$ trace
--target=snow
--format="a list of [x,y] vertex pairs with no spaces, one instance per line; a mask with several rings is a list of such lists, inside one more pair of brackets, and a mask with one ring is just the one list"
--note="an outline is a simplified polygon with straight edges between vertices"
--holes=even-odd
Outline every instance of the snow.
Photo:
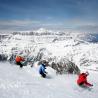
[[37,66],[32,68],[28,66],[24,67],[23,69],[19,68],[19,66],[8,64],[10,63],[6,62],[4,63],[0,63],[0,98],[97,98],[98,96],[98,82],[97,75],[98,77],[98,72],[95,72],[89,71],[90,75],[89,74],[88,81],[89,81],[94,84],[94,85],[91,90],[86,89],[82,88],[79,87],[76,83],[77,75],[65,74],[67,75],[56,75],[54,70],[52,68],[48,67],[47,70],[48,74],[49,74],[47,78],[43,79],[45,78],[40,77],[39,73],[38,75],[38,70],[39,68]]
[[[52,68],[48,67],[47,68],[48,75],[46,79],[42,78],[38,73],[39,68],[36,61],[34,62],[34,67],[31,68],[29,65],[24,67],[23,66],[23,70],[14,64],[11,64],[7,62],[2,63],[1,61],[0,64],[0,98],[97,98],[98,96],[98,82],[97,78],[98,72],[98,43],[92,43],[88,41],[88,34],[84,33],[77,33],[61,32],[57,32],[49,31],[43,28],[40,29],[36,31],[32,33],[35,33],[31,35],[30,34],[29,32],[21,32],[14,34],[13,33],[8,35],[3,39],[4,38],[1,38],[0,43],[0,56],[1,58],[3,54],[4,55],[8,56],[8,60],[12,54],[16,54],[21,55],[28,58],[33,57],[40,57],[38,56],[40,53],[41,57],[37,61],[44,60],[48,60],[50,59],[56,62],[65,60],[66,59],[76,64],[81,70],[82,71],[89,71],[90,74],[87,80],[94,84],[94,86],[90,89],[84,89],[79,87],[76,83],[77,75],[64,74],[62,75],[56,75],[56,73]],[[91,40],[93,38],[91,34],[90,36]]]
[[[45,59],[49,60],[51,57],[53,61],[54,57],[56,60],[54,61],[62,60],[60,59],[65,58],[71,61],[77,65],[78,66],[93,66],[96,70],[98,63],[98,50],[97,52],[98,47],[98,43],[91,43],[86,41],[88,37],[88,34],[86,33],[78,33],[60,32],[54,32],[49,30],[49,31],[43,28],[38,29],[40,30],[32,31],[35,34],[31,35],[30,36],[29,32],[23,34],[23,32],[21,32],[14,34],[9,34],[6,39],[3,39],[0,44],[0,54],[3,54],[8,56],[9,59],[12,54],[16,54],[20,55],[27,57],[34,57],[36,58],[38,54],[42,54],[41,60],[44,59]],[[89,34],[90,38],[94,38],[90,36],[92,35],[90,34]],[[40,34],[38,35],[36,35],[36,32]],[[47,35],[45,34],[46,32],[47,34]]]
[[[14,35],[12,34],[9,35],[8,38],[5,39],[1,41],[0,46],[0,54],[5,54],[9,56],[12,54],[18,54],[22,53],[25,54],[29,54],[31,56],[37,56],[37,55],[43,48],[43,55],[42,59],[47,58],[48,60],[48,57],[55,58],[53,57],[60,58],[65,58],[65,57],[69,60],[73,61],[76,65],[80,66],[84,65],[88,66],[89,65],[97,65],[98,63],[98,51],[96,51],[98,48],[98,43],[92,43],[85,41],[87,39],[88,35],[89,34],[83,33],[76,33],[62,32],[64,34],[60,36],[61,32],[56,32],[51,31],[51,32],[43,28],[40,28],[40,29],[34,32],[35,35],[29,35],[29,33],[28,31],[27,35],[20,34],[22,33],[21,31],[19,35],[18,33]],[[40,34],[50,33],[51,34],[45,35],[36,35],[36,32],[38,32]],[[26,52],[29,51],[29,53]],[[90,34],[89,35],[90,37]]]
[[41,33],[46,32],[48,31],[44,28],[41,28],[35,31],[36,32]]

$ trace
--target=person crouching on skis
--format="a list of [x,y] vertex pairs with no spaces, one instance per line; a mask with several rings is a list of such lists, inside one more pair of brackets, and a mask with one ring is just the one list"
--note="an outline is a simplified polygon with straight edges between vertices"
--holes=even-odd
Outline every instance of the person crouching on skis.
[[40,66],[39,70],[39,74],[44,78],[46,77],[47,72],[45,71],[46,67],[46,64],[42,63]]
[[24,58],[20,56],[16,56],[15,60],[17,65],[21,66],[19,67],[22,68],[23,66],[22,61],[24,61]]
[[77,81],[77,84],[80,86],[82,86],[89,87],[94,85],[89,83],[88,84],[87,77],[89,74],[90,73],[87,72],[79,74]]

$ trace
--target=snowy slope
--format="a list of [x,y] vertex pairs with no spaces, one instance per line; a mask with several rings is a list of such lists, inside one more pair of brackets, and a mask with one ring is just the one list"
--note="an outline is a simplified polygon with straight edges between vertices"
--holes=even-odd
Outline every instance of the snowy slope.
[[49,67],[47,69],[49,75],[48,78],[44,79],[39,76],[38,71],[38,67],[34,67],[32,68],[28,66],[27,66],[22,69],[21,69],[17,66],[12,65],[8,63],[0,63],[0,98],[97,98],[98,96],[98,82],[97,75],[98,77],[98,72],[95,72],[89,71],[90,73],[88,80],[95,85],[93,87],[91,90],[81,88],[77,86],[76,82],[77,76],[75,75],[65,74],[67,75],[55,75],[55,71]]
[[[0,98],[97,98],[98,96],[98,82],[97,78],[98,72],[98,50],[97,52],[98,47],[98,43],[91,43],[88,41],[89,39],[87,34],[83,33],[82,34],[78,33],[77,33],[55,32],[46,30],[42,28],[41,29],[31,32],[18,32],[7,35],[5,39],[1,38],[0,43],[0,61],[5,56],[5,60],[7,57],[7,61],[12,55],[16,55],[18,54],[27,57],[27,58],[34,57],[36,58],[35,62],[37,61],[44,60],[44,59],[49,61],[49,63],[52,62],[65,62],[67,59],[78,65],[81,70],[89,71],[90,74],[88,78],[89,81],[94,84],[93,88],[91,90],[85,89],[78,87],[76,83],[77,75],[72,75],[68,74],[62,75],[56,75],[56,73],[53,69],[49,67],[47,68],[48,76],[46,79],[41,78],[39,74],[38,73],[38,66],[35,66],[31,68],[30,66],[26,66],[21,69],[17,66],[13,64],[14,63],[10,64],[8,62],[2,63],[0,62]],[[91,40],[93,38],[91,34],[90,36]]]

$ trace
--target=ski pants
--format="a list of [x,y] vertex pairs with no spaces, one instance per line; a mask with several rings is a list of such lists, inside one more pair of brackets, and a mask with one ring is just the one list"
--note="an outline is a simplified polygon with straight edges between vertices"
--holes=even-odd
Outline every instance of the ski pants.
[[20,63],[22,62],[16,62],[16,64],[20,66],[21,69],[23,66],[24,65]]
[[46,76],[46,74],[44,73],[40,73],[43,78],[47,77]]

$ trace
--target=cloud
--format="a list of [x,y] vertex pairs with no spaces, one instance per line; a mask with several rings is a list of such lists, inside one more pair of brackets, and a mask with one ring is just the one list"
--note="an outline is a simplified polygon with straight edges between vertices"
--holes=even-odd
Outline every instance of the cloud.
[[86,25],[97,25],[98,24],[97,21],[87,20],[88,19],[83,19],[76,17],[78,18],[69,19],[65,20],[65,24],[69,25],[67,26],[71,26],[74,27],[72,26],[76,27]]
[[84,26],[80,26],[76,28],[77,30],[82,31],[94,33],[98,33],[98,25],[82,25]]
[[28,25],[40,23],[39,21],[26,20],[6,20],[8,21],[3,20],[5,21],[0,21],[0,25],[5,26],[27,26]]
[[35,29],[44,28],[48,29],[61,30],[61,31],[64,30],[75,32],[74,31],[89,32],[98,32],[98,26],[97,22],[92,21],[84,20],[77,18],[77,19],[75,18],[73,19],[66,19],[68,20],[58,22],[54,21],[50,21],[51,19],[48,21],[42,21],[28,20],[30,19],[26,20],[28,19],[22,20],[0,20],[0,31],[31,31]]
[[72,31],[87,32],[98,32],[98,21],[96,20],[97,21],[93,20],[85,19],[76,18],[72,18],[74,19],[69,19],[65,20],[64,24],[65,26],[66,27],[67,27]]
[[[1,20],[0,23],[0,30],[6,30],[15,31],[19,31],[23,30],[23,31],[27,30],[31,30],[41,28],[41,27],[46,28],[52,29],[63,28],[63,26],[64,26],[62,22],[54,22],[49,20],[48,22],[46,21],[42,22],[44,21],[40,21],[28,20],[6,20],[8,21],[4,20]],[[49,17],[48,17],[49,19],[51,18]]]
[[0,23],[0,30],[16,30],[14,31],[21,30],[27,30],[31,29],[34,25],[37,25],[41,23],[39,21],[27,20],[6,20],[8,21],[4,20],[1,20]]

